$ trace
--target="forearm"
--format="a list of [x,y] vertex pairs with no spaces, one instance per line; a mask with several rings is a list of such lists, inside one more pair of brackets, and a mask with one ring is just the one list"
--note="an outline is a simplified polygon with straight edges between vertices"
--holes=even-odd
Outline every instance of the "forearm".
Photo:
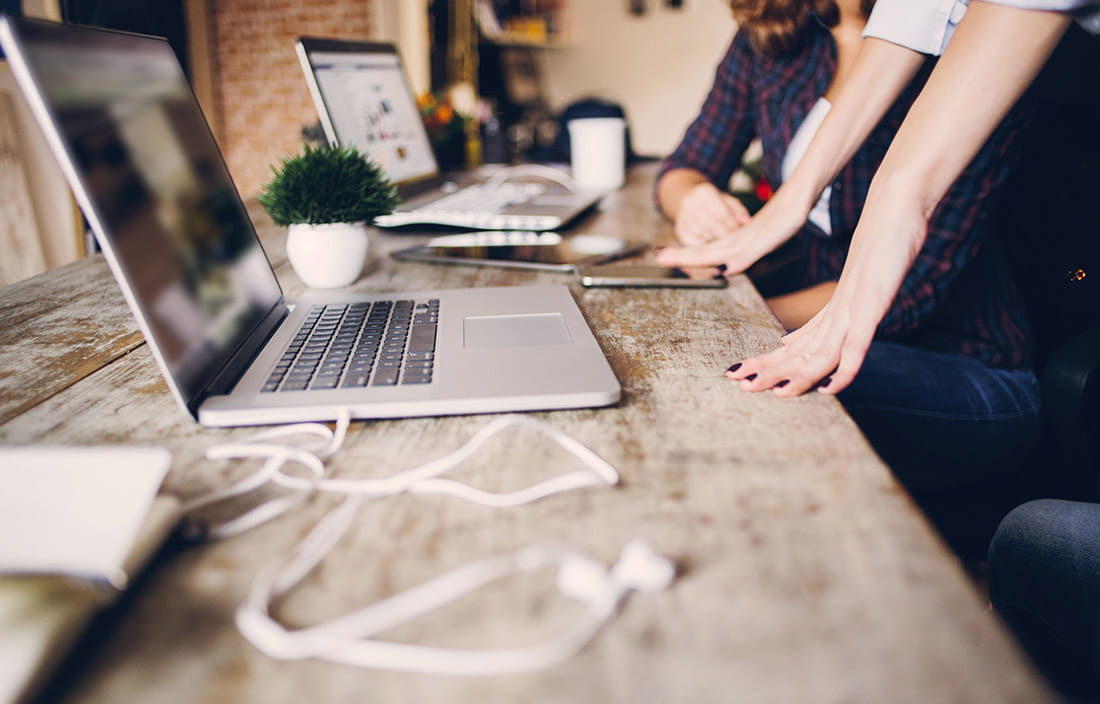
[[849,161],[923,64],[926,56],[880,39],[869,38],[864,40],[851,73],[834,95],[834,103],[803,157],[782,188],[793,203],[803,203],[807,213],[821,193]]
[[898,132],[872,182],[863,213],[855,231],[837,296],[839,302],[860,300],[863,313],[875,313],[874,325],[882,319],[924,244],[929,221],[943,197],[1040,69],[1070,22],[1056,13],[1017,10],[975,1],[960,24],[953,39]]
[[930,217],[939,201],[1033,79],[1057,44],[1071,20],[1060,13],[1014,9],[975,0],[960,24],[951,43],[904,121],[873,180],[872,190],[909,193],[926,217]]
[[683,168],[675,168],[663,173],[657,185],[657,200],[660,210],[668,219],[675,221],[679,214],[681,205],[685,197],[698,185],[708,181],[705,175],[695,169]]

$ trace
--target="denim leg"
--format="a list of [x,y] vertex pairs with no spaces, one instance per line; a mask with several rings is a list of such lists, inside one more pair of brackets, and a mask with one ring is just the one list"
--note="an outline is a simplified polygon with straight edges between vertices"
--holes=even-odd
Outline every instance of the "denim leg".
[[1024,647],[1053,683],[1068,694],[1096,701],[1100,696],[1100,561],[1100,504],[1053,500],[1032,501],[1015,509],[1004,518],[989,548],[990,594],[994,606],[1015,633]]
[[1005,370],[993,368],[967,356],[930,352],[895,343],[874,342],[855,381],[838,396],[879,454],[911,492],[943,491],[1016,466],[1037,441],[1040,429],[1038,383],[1032,370]]

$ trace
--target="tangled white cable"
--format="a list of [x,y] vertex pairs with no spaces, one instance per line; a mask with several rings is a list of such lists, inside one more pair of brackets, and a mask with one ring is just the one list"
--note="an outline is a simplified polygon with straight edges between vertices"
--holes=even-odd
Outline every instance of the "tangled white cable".
[[[562,661],[581,649],[613,614],[629,590],[653,591],[666,588],[674,578],[674,566],[641,543],[628,544],[612,570],[579,554],[534,547],[472,563],[354,613],[311,627],[291,632],[270,616],[270,605],[296,587],[328,553],[350,525],[363,500],[405,493],[449,495],[492,507],[514,507],[577,488],[618,484],[618,471],[589,448],[557,430],[528,416],[510,415],[495,419],[457,450],[423,466],[381,479],[332,479],[325,476],[324,460],[336,453],[345,440],[351,415],[342,413],[334,431],[322,424],[301,424],[265,431],[244,441],[214,446],[206,453],[209,459],[258,458],[267,460],[258,471],[227,488],[187,503],[185,513],[249,493],[270,482],[295,492],[264,503],[228,521],[201,527],[202,537],[225,538],[245,532],[280,515],[316,492],[344,493],[348,498],[319,522],[286,563],[269,567],[254,580],[247,598],[236,613],[238,630],[263,653],[282,659],[317,658],[359,666],[456,675],[486,675],[534,670]],[[515,574],[531,572],[557,564],[558,591],[585,604],[593,617],[546,645],[512,649],[455,650],[374,640],[370,637],[427,612],[491,582]],[[586,469],[566,473],[513,492],[490,492],[442,477],[499,432],[518,425],[540,432],[585,464]],[[305,434],[321,439],[314,448],[293,447],[272,442],[278,438]],[[283,470],[288,463],[300,464],[310,470],[307,477],[294,476]]]
[[[333,479],[325,477],[324,460],[336,453],[345,439],[350,418],[345,412],[338,420],[335,432],[320,424],[301,424],[265,431],[244,441],[213,446],[206,454],[209,459],[266,458],[266,462],[257,472],[227,488],[191,501],[183,507],[185,515],[206,506],[246,494],[269,482],[294,490],[298,493],[272,500],[222,524],[204,526],[193,532],[212,538],[229,537],[247,531],[284,513],[314,492],[326,492],[373,497],[389,496],[405,492],[448,495],[492,507],[510,507],[522,505],[559,493],[589,486],[615,486],[619,480],[618,471],[592,450],[556,429],[527,416],[507,415],[494,420],[454,452],[414,469],[381,479]],[[566,473],[513,492],[488,492],[442,476],[475,452],[490,438],[506,429],[521,426],[540,432],[585,464],[587,468]],[[268,442],[276,438],[304,434],[318,436],[325,444],[313,451]],[[307,478],[290,475],[283,470],[288,463],[298,463],[311,471]]]

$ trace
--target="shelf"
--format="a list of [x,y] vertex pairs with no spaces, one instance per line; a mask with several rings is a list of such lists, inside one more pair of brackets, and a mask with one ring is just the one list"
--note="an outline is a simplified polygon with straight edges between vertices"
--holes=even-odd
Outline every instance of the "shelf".
[[571,45],[568,34],[569,25],[568,4],[565,0],[544,1],[543,10],[536,0],[526,13],[502,14],[491,0],[476,0],[473,9],[480,36],[482,41],[503,46],[554,48],[566,48]]

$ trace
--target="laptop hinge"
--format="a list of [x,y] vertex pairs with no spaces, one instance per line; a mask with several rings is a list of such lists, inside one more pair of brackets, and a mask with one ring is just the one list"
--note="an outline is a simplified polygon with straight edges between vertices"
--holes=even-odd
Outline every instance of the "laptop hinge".
[[247,337],[245,341],[231,357],[221,371],[206,388],[196,395],[189,410],[197,419],[197,411],[207,397],[229,393],[248,367],[259,354],[289,313],[289,309],[284,300],[280,300]]

